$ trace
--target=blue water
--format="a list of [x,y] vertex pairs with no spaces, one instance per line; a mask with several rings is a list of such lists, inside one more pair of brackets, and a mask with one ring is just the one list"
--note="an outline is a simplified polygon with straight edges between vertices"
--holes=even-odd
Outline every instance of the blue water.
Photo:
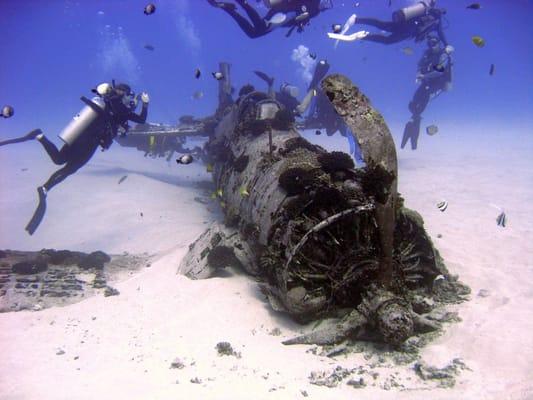
[[[0,138],[12,137],[39,126],[52,138],[82,106],[79,96],[90,95],[90,89],[99,83],[113,79],[130,83],[136,92],[147,91],[151,97],[149,122],[173,123],[183,114],[210,115],[216,106],[217,85],[210,73],[217,70],[219,60],[232,63],[232,76],[236,89],[249,82],[259,88],[265,86],[251,71],[260,69],[277,78],[277,84],[286,81],[298,85],[302,94],[306,85],[300,65],[291,59],[292,51],[302,44],[332,65],[330,71],[345,74],[368,95],[390,124],[404,124],[410,116],[407,105],[415,89],[416,64],[425,46],[410,41],[388,46],[370,43],[341,43],[335,51],[332,41],[325,36],[333,23],[342,23],[352,14],[389,19],[392,11],[413,1],[393,0],[390,8],[387,0],[361,0],[357,9],[354,1],[334,0],[334,8],[315,18],[303,33],[286,38],[282,29],[258,39],[248,39],[229,16],[202,0],[163,0],[155,2],[158,10],[151,16],[143,15],[144,1],[130,0],[121,1],[95,0],[90,1],[2,0],[0,16],[0,103],[13,105],[15,112],[14,118],[0,121]],[[425,115],[440,123],[452,120],[457,124],[465,123],[532,126],[533,53],[532,48],[533,26],[530,21],[533,9],[531,0],[482,0],[482,10],[465,9],[471,1],[439,0],[439,6],[447,9],[445,32],[450,43],[455,47],[453,89],[430,104]],[[470,41],[473,34],[485,38],[486,46],[479,49]],[[200,89],[206,95],[197,101],[190,96]],[[409,57],[400,50],[407,46],[412,47],[415,53]],[[198,81],[194,78],[195,67],[204,73]],[[488,76],[491,63],[495,65],[495,76]],[[155,51],[145,50],[144,44],[154,45]]]
[[[76,308],[53,309],[48,313],[23,313],[1,317],[0,345],[3,349],[0,368],[0,398],[19,399],[260,398],[299,399],[304,388],[317,400],[327,391],[336,398],[356,398],[348,385],[334,389],[309,385],[307,377],[315,368],[332,371],[331,359],[315,361],[306,349],[288,351],[265,332],[280,325],[286,338],[301,330],[266,305],[254,282],[235,275],[225,286],[220,279],[190,284],[174,275],[180,258],[211,221],[222,218],[205,166],[197,161],[187,166],[143,156],[141,152],[114,144],[109,152],[97,152],[88,164],[49,192],[46,216],[33,237],[23,231],[37,205],[37,189],[57,168],[36,141],[0,148],[0,249],[37,250],[44,248],[159,255],[152,267],[120,287],[122,296]],[[450,328],[424,356],[440,362],[439,367],[459,356],[471,369],[459,378],[455,392],[427,392],[410,365],[403,366],[397,382],[407,385],[400,398],[446,398],[483,399],[513,398],[512,393],[531,393],[532,327],[533,151],[533,0],[480,0],[482,10],[465,9],[472,0],[438,0],[438,6],[446,8],[445,35],[454,49],[453,89],[432,101],[425,112],[418,151],[399,150],[399,189],[409,208],[419,211],[425,221],[425,227],[451,272],[472,287],[472,300],[459,310],[463,322]],[[129,83],[135,92],[147,91],[151,98],[147,122],[173,124],[183,115],[208,116],[216,110],[218,83],[211,75],[222,61],[229,62],[236,91],[247,82],[266,90],[253,71],[258,69],[276,78],[276,88],[284,81],[298,86],[303,97],[310,71],[293,55],[303,48],[330,62],[330,73],[346,74],[370,99],[390,127],[398,146],[403,127],[411,116],[407,106],[414,92],[417,63],[426,45],[408,41],[388,46],[365,42],[340,43],[336,50],[327,35],[333,24],[343,24],[351,14],[388,20],[394,10],[412,4],[410,0],[367,0],[333,0],[334,8],[315,18],[305,30],[286,39],[284,28],[258,39],[248,39],[229,15],[201,0],[155,0],[156,13],[144,16],[145,0],[0,0],[0,106],[11,105],[16,113],[9,119],[0,118],[0,142],[40,127],[51,140],[60,145],[57,135],[83,106],[79,96],[92,96],[91,89],[110,80]],[[238,346],[245,356],[236,363],[214,355],[215,342],[223,340]],[[353,144],[344,139],[306,132],[306,136],[326,148],[333,142],[347,152]],[[366,366],[361,353],[339,361],[345,366]],[[175,356],[188,362],[184,372],[168,368]],[[423,131],[429,123],[439,126],[439,134],[429,137]],[[495,220],[504,209],[509,225],[500,228]],[[472,36],[481,36],[487,44],[481,49],[472,44]],[[199,370],[203,385],[188,384]],[[450,204],[444,213],[435,204],[445,199]],[[381,398],[373,387],[362,398]],[[380,375],[376,389],[392,376]],[[375,371],[376,357],[371,358],[368,371]],[[200,80],[193,77],[196,67],[203,71]],[[205,94],[200,100],[192,97],[199,90]],[[412,47],[413,55],[405,55],[404,47]],[[261,2],[249,1],[265,12]],[[492,63],[496,73],[488,75]]]

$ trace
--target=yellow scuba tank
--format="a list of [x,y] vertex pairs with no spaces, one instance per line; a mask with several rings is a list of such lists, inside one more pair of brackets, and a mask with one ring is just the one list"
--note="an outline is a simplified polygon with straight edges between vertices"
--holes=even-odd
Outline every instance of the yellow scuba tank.
[[69,146],[76,142],[79,138],[89,131],[89,128],[100,122],[103,117],[103,112],[98,112],[95,107],[99,107],[104,112],[106,105],[103,99],[99,97],[93,97],[90,101],[95,106],[87,105],[81,109],[79,113],[74,116],[72,120],[63,130],[58,136],[64,142]]

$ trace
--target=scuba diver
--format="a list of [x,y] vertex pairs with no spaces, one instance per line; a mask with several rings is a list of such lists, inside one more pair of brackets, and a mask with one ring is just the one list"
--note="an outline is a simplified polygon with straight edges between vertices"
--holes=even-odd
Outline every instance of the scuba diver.
[[299,117],[306,111],[309,106],[314,95],[314,87],[310,86],[307,93],[301,103],[298,99],[299,93],[299,88],[286,82],[280,85],[280,89],[276,92],[274,89],[274,78],[270,77],[261,71],[253,71],[258,77],[266,82],[268,86],[268,95],[280,103],[287,110],[288,110],[293,117]]
[[370,33],[363,31],[350,35],[344,35],[346,29],[343,30],[342,34],[328,33],[329,38],[344,41],[360,40],[386,44],[392,44],[409,39],[414,39],[416,43],[423,41],[429,34],[436,33],[444,45],[449,45],[443,32],[442,23],[443,16],[447,11],[436,7],[436,0],[422,0],[408,7],[395,11],[392,15],[392,21],[384,21],[372,18],[363,18],[352,15],[345,25],[345,28],[351,27],[355,24],[370,25],[390,33],[389,35],[385,35],[378,33]]
[[416,149],[420,131],[421,115],[426,108],[430,100],[435,98],[443,92],[450,90],[452,77],[452,63],[451,54],[454,50],[452,46],[448,45],[444,46],[436,36],[429,36],[427,40],[428,49],[424,53],[418,64],[417,82],[421,85],[415,92],[413,98],[409,104],[409,109],[412,114],[411,120],[406,124],[401,143],[402,150],[410,139],[412,151]]
[[309,25],[311,18],[315,17],[325,10],[332,8],[332,0],[264,0],[266,7],[270,8],[265,16],[261,17],[255,8],[250,5],[247,0],[235,0],[244,10],[249,18],[249,20],[242,16],[236,9],[236,4],[213,0],[207,0],[212,6],[220,8],[230,15],[237,23],[247,36],[251,38],[257,38],[265,35],[278,27],[290,28],[285,36],[290,36],[295,28],[299,33],[303,31],[305,25]]
[[128,85],[120,84],[115,86],[113,81],[113,85],[104,82],[92,91],[99,95],[90,100],[82,95],[81,99],[86,105],[74,118],[59,135],[64,144],[60,150],[45,136],[40,129],[36,129],[22,137],[0,142],[0,146],[13,143],[17,143],[35,139],[39,141],[55,164],[64,166],[52,174],[45,184],[38,188],[39,204],[31,220],[25,228],[31,236],[35,232],[43,218],[46,210],[46,197],[49,190],[74,173],[91,159],[99,145],[103,151],[108,149],[121,129],[120,135],[124,136],[129,128],[127,122],[145,123],[147,115],[149,99],[148,94],[144,92],[138,96],[143,103],[140,115],[135,113],[137,98]]
[[330,67],[329,63],[325,60],[320,60],[317,64],[311,81],[309,85],[309,90],[314,90],[315,95],[312,99],[309,111],[304,121],[304,129],[315,129],[317,134],[321,134],[321,130],[325,129],[327,136],[331,136],[337,132],[347,139],[350,147],[349,151],[358,163],[362,163],[363,159],[354,134],[350,131],[343,118],[338,115],[330,101],[326,95],[320,88],[320,83],[326,75]]

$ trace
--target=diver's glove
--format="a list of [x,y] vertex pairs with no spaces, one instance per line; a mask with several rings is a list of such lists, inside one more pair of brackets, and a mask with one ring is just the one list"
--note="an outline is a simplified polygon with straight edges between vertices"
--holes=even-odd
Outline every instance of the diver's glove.
[[112,90],[112,86],[108,83],[102,83],[97,86],[96,91],[100,96],[104,96],[110,94]]
[[148,93],[144,92],[142,92],[140,96],[141,100],[144,104],[148,104],[150,100]]

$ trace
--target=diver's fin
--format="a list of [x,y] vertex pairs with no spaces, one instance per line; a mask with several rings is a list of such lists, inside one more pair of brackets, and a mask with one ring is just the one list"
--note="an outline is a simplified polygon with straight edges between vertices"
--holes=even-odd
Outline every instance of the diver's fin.
[[261,79],[266,82],[269,87],[274,84],[274,78],[272,77],[270,77],[266,74],[260,71],[254,71],[255,74]]
[[330,32],[327,33],[327,34],[329,38],[338,40],[343,41],[353,41],[362,39],[368,35],[370,33],[367,31],[359,31],[349,35],[338,34]]
[[2,146],[10,144],[19,143],[35,139],[38,135],[42,133],[43,132],[39,129],[34,129],[36,130],[33,130],[27,134],[18,138],[8,140],[0,142],[0,146]]
[[[345,35],[351,27],[355,24],[356,20],[356,14],[352,14],[346,21],[340,34]],[[334,48],[336,49],[338,45],[339,41],[339,39],[337,39],[334,44]]]
[[401,149],[403,149],[407,143],[410,137],[410,126],[412,125],[412,121],[410,121],[405,125],[401,144]]
[[46,210],[46,196],[43,186],[38,188],[39,199],[39,203],[36,209],[32,218],[25,229],[31,236],[36,231],[41,222],[44,217]]
[[413,151],[417,149],[417,144],[419,135],[420,127],[420,122],[415,120],[411,120],[405,126],[403,135],[401,143],[402,150],[410,139],[411,143],[411,147]]

